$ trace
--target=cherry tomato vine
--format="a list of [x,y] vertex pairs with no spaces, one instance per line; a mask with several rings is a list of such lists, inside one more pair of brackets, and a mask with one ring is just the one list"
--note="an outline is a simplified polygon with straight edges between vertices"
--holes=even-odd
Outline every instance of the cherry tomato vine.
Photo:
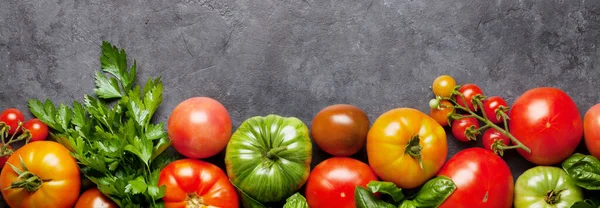
[[[491,150],[502,157],[504,150],[521,148],[527,152],[532,151],[511,134],[507,125],[509,118],[507,113],[509,109],[505,101],[501,98],[497,96],[488,97],[484,96],[482,90],[474,84],[454,85],[455,82],[453,78],[447,75],[442,75],[434,80],[432,87],[436,96],[434,99],[430,100],[429,105],[431,109],[430,114],[442,112],[448,112],[446,116],[448,123],[435,119],[443,125],[449,123],[452,127],[453,121],[461,121],[454,124],[461,124],[461,128],[453,127],[453,133],[458,140],[465,141],[476,140],[477,136],[481,135],[484,130],[491,128],[510,139],[514,145],[508,145],[502,141],[492,141],[492,144],[485,148]],[[483,123],[483,125],[473,123],[473,119]],[[439,89],[441,85],[446,89]],[[448,97],[448,92],[452,90]],[[443,82],[443,85],[437,82]],[[452,109],[450,112],[446,109]]]

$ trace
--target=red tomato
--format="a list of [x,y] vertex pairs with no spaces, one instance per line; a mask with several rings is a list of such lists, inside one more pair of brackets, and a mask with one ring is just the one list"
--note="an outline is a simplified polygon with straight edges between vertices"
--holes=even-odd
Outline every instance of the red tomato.
[[451,129],[453,134],[456,139],[463,142],[467,142],[475,139],[469,137],[466,133],[467,129],[472,126],[476,129],[480,128],[480,125],[477,119],[473,117],[469,117],[467,118],[463,118],[458,120],[454,120],[452,123]]
[[22,129],[18,128],[19,122],[23,122],[24,121],[24,117],[21,111],[15,108],[9,108],[5,110],[0,114],[0,121],[6,123],[10,128],[8,132],[10,135],[20,132],[21,130]]
[[174,148],[180,153],[189,158],[205,158],[213,156],[222,151],[226,146],[230,138],[232,126],[229,114],[227,110],[222,104],[215,100],[207,97],[195,97],[186,100],[177,105],[171,114],[168,123],[168,134]]
[[514,190],[513,178],[510,168],[500,157],[489,151],[479,148],[471,148],[460,151],[449,160],[440,171],[438,175],[446,176],[453,180],[457,188],[440,206],[440,208],[463,208],[483,207],[506,208],[512,207]]
[[203,207],[212,207],[235,208],[239,207],[239,200],[236,190],[225,173],[218,167],[210,163],[198,160],[190,159],[181,159],[171,163],[161,170],[158,184],[159,186],[166,185],[166,194],[163,198],[166,208]]
[[600,158],[600,104],[596,104],[589,109],[586,113],[584,117],[584,139],[587,149],[591,155],[595,156],[596,158]]
[[573,153],[580,142],[583,134],[583,123],[578,109],[574,101],[564,92],[556,88],[545,87],[532,89],[521,95],[515,102],[510,111],[509,120],[510,133],[531,150],[531,154],[520,148],[516,150],[526,159],[537,165],[552,165],[561,162],[567,158]]
[[48,134],[48,126],[40,120],[38,119],[31,119],[23,124],[23,128],[27,130],[31,133],[31,137],[30,142],[45,140],[47,138]]
[[[473,84],[465,84],[459,88],[459,92],[463,94],[465,99],[464,100],[459,96],[457,94],[456,98],[457,104],[458,104],[463,107],[467,108],[467,105],[470,110],[475,111],[474,107],[474,103],[472,101],[473,97],[479,94],[484,95],[482,91],[477,85]],[[468,102],[466,103],[466,105],[464,101]]]
[[87,190],[80,196],[75,205],[74,208],[117,208],[118,206],[109,198],[103,194],[96,188],[95,187]]
[[493,151],[492,146],[497,140],[501,141],[504,145],[509,146],[510,142],[510,140],[508,137],[497,130],[493,128],[488,128],[484,133],[482,137],[482,141],[484,148],[488,150]]
[[491,96],[493,97],[489,97],[483,101],[483,111],[487,117],[491,122],[496,124],[501,123],[503,122],[502,118],[498,118],[496,112],[497,109],[501,106],[509,107],[508,106],[508,105],[504,99],[498,96]]
[[378,180],[378,178],[368,165],[358,160],[346,157],[333,157],[322,162],[313,168],[306,185],[306,198],[308,203],[311,208],[328,208],[332,207],[343,208],[355,208],[355,204],[354,193],[356,186],[361,186],[366,187],[367,183],[374,180]]

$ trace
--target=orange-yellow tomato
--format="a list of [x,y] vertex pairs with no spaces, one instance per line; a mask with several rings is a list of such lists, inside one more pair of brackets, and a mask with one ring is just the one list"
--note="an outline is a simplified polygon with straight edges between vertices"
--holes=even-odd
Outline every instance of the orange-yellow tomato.
[[[446,100],[442,100],[441,102],[440,100],[440,107],[439,109],[435,108],[431,108],[430,111],[430,116],[435,120],[441,125],[444,126],[449,126],[448,115],[453,112],[453,108],[449,107],[450,106],[454,106],[451,102]],[[441,107],[443,106],[448,106],[448,107]]]
[[366,147],[370,166],[381,180],[394,182],[398,187],[408,189],[417,187],[423,184],[437,173],[445,162],[448,150],[447,145],[446,134],[443,128],[437,121],[425,114],[415,109],[409,108],[398,108],[389,111],[381,115],[373,124],[368,134]]
[[[25,208],[29,207],[42,208],[68,208],[73,207],[79,197],[81,181],[80,180],[80,171],[75,160],[70,154],[69,150],[60,144],[52,141],[39,141],[26,144],[14,152],[10,157],[0,173],[0,185],[3,198],[10,207],[20,207]],[[37,189],[29,191],[25,188],[5,189],[11,186],[12,182],[24,180],[17,177],[19,176],[8,164],[15,166],[20,171],[24,171],[20,162],[21,157],[24,164],[30,172],[34,174],[43,181]]]

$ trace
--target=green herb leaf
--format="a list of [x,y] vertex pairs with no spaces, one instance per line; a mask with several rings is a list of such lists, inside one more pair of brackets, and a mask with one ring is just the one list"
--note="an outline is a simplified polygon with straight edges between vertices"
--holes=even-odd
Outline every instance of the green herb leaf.
[[359,208],[396,208],[396,206],[394,205],[381,200],[374,196],[372,192],[361,186],[356,186],[355,191],[355,199],[356,207]]
[[115,78],[107,78],[106,75],[101,72],[96,72],[95,77],[95,83],[96,85],[95,92],[98,97],[106,99],[118,98],[122,97],[118,82]]
[[600,208],[600,201],[598,200],[588,199],[586,199],[582,201],[579,201],[575,203],[570,207],[572,208]]
[[394,183],[390,182],[380,181],[370,181],[367,185],[367,186],[372,193],[379,193],[386,194],[392,197],[393,201],[395,202],[399,202],[404,199],[404,196],[402,192],[402,189],[397,187]]
[[167,137],[167,133],[164,130],[164,123],[159,123],[161,124],[149,124],[145,134],[147,139],[152,140],[156,140],[161,138],[165,138]]
[[456,188],[455,183],[451,179],[444,176],[438,176],[426,182],[416,195],[414,199],[409,200],[405,200],[400,204],[399,208],[432,208],[438,206],[446,200],[446,198],[452,194]]
[[85,109],[79,102],[75,101],[74,100],[73,106],[73,110],[72,108],[73,114],[73,118],[71,122],[75,125],[78,126],[82,127],[86,125],[86,123],[89,123],[89,120],[87,118]]
[[[46,112],[46,109],[44,103],[43,104],[40,100],[30,99],[29,98],[28,104],[30,112],[37,118],[39,119],[53,129],[58,129],[56,123],[55,125],[54,116]],[[52,109],[54,109],[54,105],[52,104],[50,100],[46,100],[46,103],[50,103],[50,105],[52,105]]]
[[131,193],[135,194],[144,193],[148,187],[143,177],[142,176],[138,176],[133,180],[128,181],[128,183],[125,187],[125,192],[127,193]]
[[562,163],[562,167],[566,172],[574,181],[577,185],[588,190],[600,190],[600,161],[596,158],[590,155],[586,155],[579,153],[575,153],[570,157]]
[[286,199],[286,203],[284,204],[283,208],[309,208],[309,206],[306,200],[306,198],[299,193],[296,193]]
[[56,121],[61,127],[64,130],[68,129],[70,127],[72,115],[72,110],[70,109],[65,105],[61,103],[59,106],[56,116]]
[[159,77],[154,80],[150,79],[148,79],[148,80],[145,87],[144,88],[144,106],[150,115],[149,118],[154,113],[162,101],[162,97],[163,85]]

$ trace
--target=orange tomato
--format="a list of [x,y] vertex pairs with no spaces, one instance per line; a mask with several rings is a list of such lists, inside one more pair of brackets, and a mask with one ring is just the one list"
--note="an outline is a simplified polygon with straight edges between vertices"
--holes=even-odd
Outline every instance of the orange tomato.
[[95,187],[87,190],[80,196],[76,203],[74,208],[118,208],[118,207],[113,201],[103,194],[96,188]]
[[398,108],[389,111],[379,116],[372,126],[368,134],[366,147],[367,151],[369,164],[378,177],[385,181],[391,181],[401,188],[409,189],[418,187],[434,176],[440,169],[446,160],[448,150],[447,145],[446,134],[443,128],[437,121],[425,114],[415,109],[409,108]]
[[[60,208],[73,207],[79,197],[81,181],[80,180],[80,171],[75,160],[67,149],[58,143],[51,141],[36,141],[28,144],[18,149],[11,155],[0,173],[0,185],[3,198],[10,207],[20,207],[25,208],[29,207],[42,208]],[[29,172],[35,175],[38,187],[6,189],[11,186],[11,183],[17,181],[23,181],[24,178],[18,178],[19,174],[8,164],[14,165],[20,172],[25,172],[19,160],[22,159],[25,166]]]
[[435,108],[430,108],[430,116],[435,120],[441,125],[443,126],[447,126],[449,125],[448,116],[453,110],[454,109],[449,107],[447,108],[441,106],[453,106],[453,105],[450,101],[446,100],[442,100],[439,104],[440,104],[440,108],[439,109]]

